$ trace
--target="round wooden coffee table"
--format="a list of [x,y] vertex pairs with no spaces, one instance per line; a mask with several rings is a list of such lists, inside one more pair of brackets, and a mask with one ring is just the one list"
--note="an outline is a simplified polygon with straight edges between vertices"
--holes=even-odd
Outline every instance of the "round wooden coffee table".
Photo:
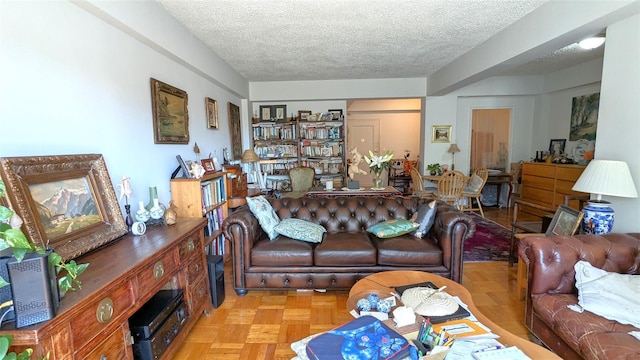
[[458,283],[437,275],[420,271],[387,271],[373,274],[359,280],[351,289],[349,293],[350,296],[357,293],[370,290],[387,291],[395,291],[395,287],[425,282],[429,281],[438,287],[447,286],[445,291],[451,295],[457,296],[467,305],[469,310],[481,323],[490,328],[492,332],[500,336],[499,341],[507,346],[516,346],[521,349],[524,353],[533,359],[561,359],[557,355],[541,346],[521,338],[505,330],[494,323],[490,320],[477,309],[474,304],[470,293],[465,287]]

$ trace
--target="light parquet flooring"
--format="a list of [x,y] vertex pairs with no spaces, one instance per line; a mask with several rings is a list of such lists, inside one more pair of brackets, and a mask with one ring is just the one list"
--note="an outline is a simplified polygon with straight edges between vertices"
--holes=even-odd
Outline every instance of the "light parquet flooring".
[[[290,359],[296,355],[290,348],[290,344],[312,334],[332,329],[352,319],[346,308],[348,291],[328,291],[323,293],[314,291],[250,291],[244,296],[237,296],[233,289],[230,261],[225,262],[225,300],[219,308],[213,310],[209,316],[201,316],[174,358],[179,360],[196,359],[212,360],[223,359]],[[463,269],[463,284],[472,294],[476,307],[484,314],[501,327],[527,340],[529,334],[523,324],[524,314],[524,302],[518,300],[515,294],[516,284],[516,266],[510,268],[506,262],[485,262],[465,263]],[[485,216],[508,227],[510,220],[510,208],[485,208]]]

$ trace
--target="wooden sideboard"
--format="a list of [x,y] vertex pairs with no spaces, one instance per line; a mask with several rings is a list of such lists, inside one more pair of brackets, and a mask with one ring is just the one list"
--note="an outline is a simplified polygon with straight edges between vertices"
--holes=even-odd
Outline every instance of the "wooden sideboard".
[[[521,198],[522,200],[550,208],[554,209],[565,201],[565,195],[589,195],[580,192],[576,192],[571,189],[584,170],[585,166],[579,165],[572,165],[528,162],[522,164],[522,175]],[[579,209],[579,200],[572,200],[569,204],[570,207]]]
[[[202,313],[212,310],[212,306],[207,276],[207,268],[203,230],[206,219],[179,219],[175,225],[150,227],[143,236],[126,235],[122,238],[77,259],[78,262],[91,264],[81,276],[82,289],[68,293],[62,299],[57,315],[51,320],[19,329],[2,328],[1,333],[9,333],[14,336],[13,349],[33,348],[36,356],[44,356],[49,353],[49,359],[133,359],[132,340],[128,320],[142,305],[161,289],[182,289],[189,317],[186,323],[163,355],[162,359],[170,359]],[[113,305],[105,305],[106,298]]]

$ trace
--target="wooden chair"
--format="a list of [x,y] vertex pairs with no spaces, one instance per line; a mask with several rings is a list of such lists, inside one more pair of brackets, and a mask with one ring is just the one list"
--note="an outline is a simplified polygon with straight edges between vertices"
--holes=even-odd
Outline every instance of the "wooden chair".
[[437,192],[436,194],[437,198],[461,209],[461,195],[466,183],[466,176],[460,171],[455,170],[446,173],[441,176],[438,182]]
[[[478,167],[473,173],[462,192],[462,202],[461,209],[468,211],[479,211],[482,217],[485,217],[480,200],[481,194],[488,177],[488,171],[486,167]],[[477,204],[477,208],[473,206],[473,202],[474,198]]]
[[283,196],[296,198],[304,195],[313,185],[315,174],[315,169],[308,167],[297,167],[289,170],[289,175],[291,188],[291,192],[285,193],[284,192]]
[[413,186],[413,191],[412,196],[423,198],[433,198],[434,194],[437,189],[433,188],[434,189],[429,189],[425,188],[423,179],[417,168],[414,167],[410,169],[410,175]]

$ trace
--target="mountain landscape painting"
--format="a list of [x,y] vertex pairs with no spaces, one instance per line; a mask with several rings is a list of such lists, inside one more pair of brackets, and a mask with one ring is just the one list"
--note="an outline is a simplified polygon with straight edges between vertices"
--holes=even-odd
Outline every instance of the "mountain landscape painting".
[[40,220],[48,239],[54,239],[65,234],[71,233],[100,222],[101,220],[94,196],[92,193],[87,179],[83,177],[58,181],[29,185],[30,192],[35,204]]

